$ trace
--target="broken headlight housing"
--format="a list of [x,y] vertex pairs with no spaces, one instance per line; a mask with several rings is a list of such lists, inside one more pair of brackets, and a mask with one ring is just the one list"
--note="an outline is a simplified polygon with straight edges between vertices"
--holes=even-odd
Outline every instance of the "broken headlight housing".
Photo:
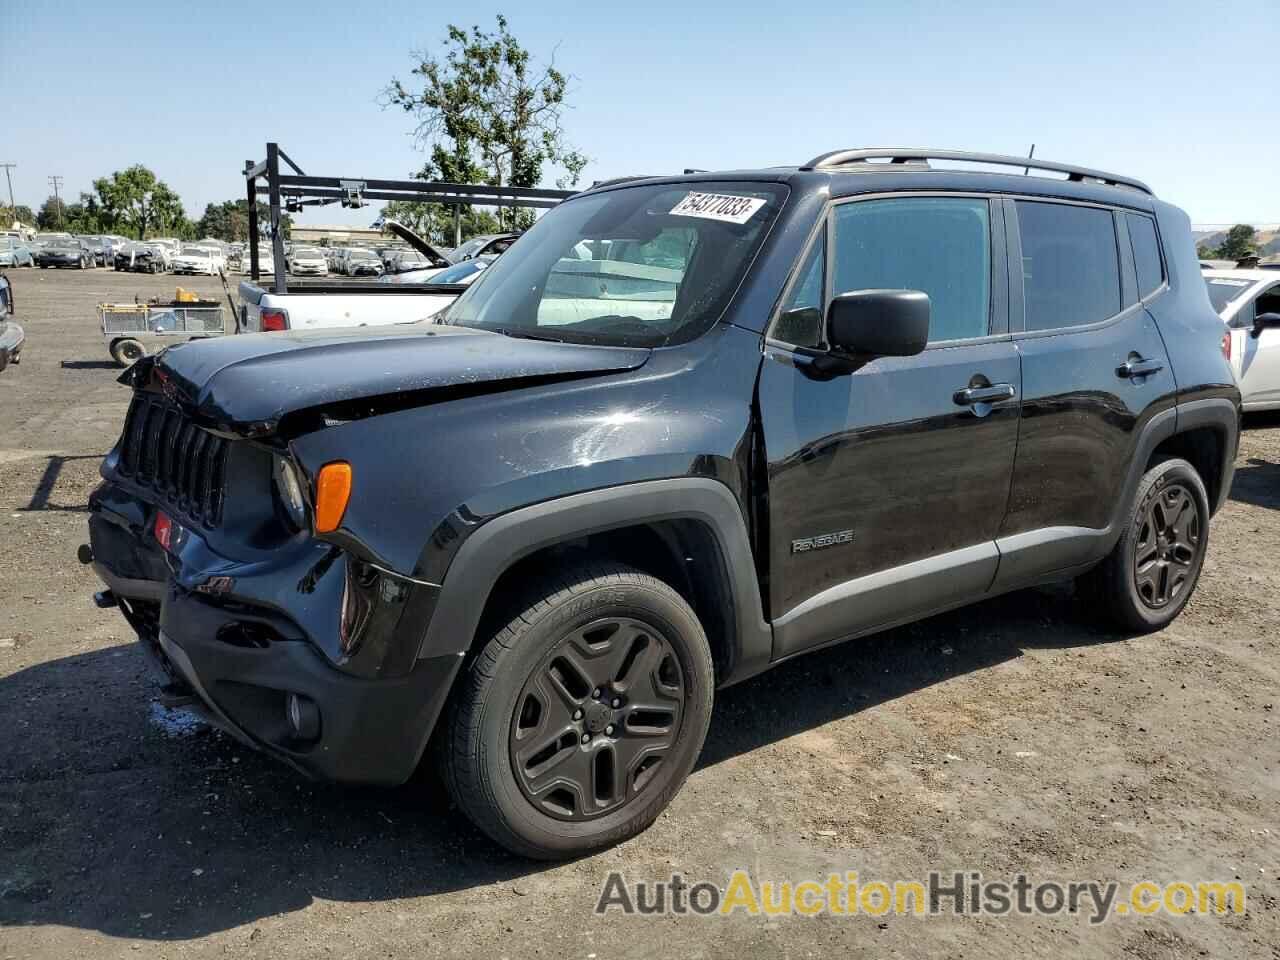
[[308,524],[307,504],[303,492],[302,481],[295,466],[288,460],[277,456],[274,468],[274,480],[278,498],[288,518],[297,530],[307,530]]

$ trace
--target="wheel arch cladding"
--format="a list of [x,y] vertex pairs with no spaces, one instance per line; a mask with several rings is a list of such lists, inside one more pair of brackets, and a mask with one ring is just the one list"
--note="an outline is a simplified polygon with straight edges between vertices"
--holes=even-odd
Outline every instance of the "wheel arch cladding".
[[[613,559],[629,562],[666,580],[689,601],[702,620],[716,658],[718,686],[732,683],[763,670],[772,655],[772,631],[764,620],[751,547],[740,506],[726,485],[707,478],[679,478],[635,483],[568,496],[516,510],[485,523],[464,542],[451,566],[418,656],[425,657],[466,653],[477,639],[482,623],[489,624],[507,610],[507,589],[517,585],[521,574],[535,570],[540,561],[554,558],[555,551],[593,543],[611,550]],[[721,582],[698,582],[715,578],[691,575],[686,556],[695,568],[712,563]],[[703,616],[716,606],[720,597],[720,618]]]

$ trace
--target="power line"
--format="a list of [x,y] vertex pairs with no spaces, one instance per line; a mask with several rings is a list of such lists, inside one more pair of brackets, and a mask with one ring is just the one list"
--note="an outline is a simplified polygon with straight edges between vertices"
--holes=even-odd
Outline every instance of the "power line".
[[16,221],[16,207],[14,199],[11,176],[11,170],[17,167],[16,163],[8,162],[0,163],[0,165],[5,171],[10,201],[10,207],[12,212]]
[[59,189],[63,182],[64,178],[59,175],[51,175],[48,179],[54,191],[55,203],[55,208],[58,220],[58,227],[62,228],[62,206],[59,194]]

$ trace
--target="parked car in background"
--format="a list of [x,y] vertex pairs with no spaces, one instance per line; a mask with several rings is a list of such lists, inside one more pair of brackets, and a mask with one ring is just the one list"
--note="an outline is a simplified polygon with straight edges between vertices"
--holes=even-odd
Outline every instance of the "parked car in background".
[[0,274],[0,371],[4,370],[10,363],[18,364],[25,337],[23,329],[14,321],[15,303],[11,282],[7,276]]
[[442,268],[434,267],[387,275],[379,279],[380,284],[406,285],[420,284],[469,285],[497,258],[491,254]]
[[502,253],[520,237],[521,233],[504,233],[500,234],[479,235],[470,239],[449,253],[448,258],[453,264],[484,255],[497,255]]
[[221,250],[217,247],[201,243],[199,244],[184,244],[177,256],[172,259],[171,267],[174,274],[198,275],[217,275],[226,264]]
[[343,264],[343,273],[353,277],[368,276],[381,276],[384,271],[383,264],[375,252],[366,248],[352,248],[344,259]]
[[417,250],[400,250],[390,257],[386,263],[386,270],[388,274],[398,274],[412,271],[416,272],[433,269],[442,269],[437,265],[433,264],[427,257]]
[[112,260],[111,243],[110,238],[100,235],[85,235],[77,238],[87,245],[94,257],[95,266],[108,266]]
[[113,258],[113,266],[116,271],[122,271],[146,273],[162,273],[168,271],[168,262],[165,251],[161,246],[146,242],[130,241],[116,249]]
[[72,237],[47,240],[35,257],[36,264],[43,269],[71,267],[78,269],[87,269],[94,266],[94,256],[87,244]]
[[1203,275],[1211,302],[1227,326],[1223,345],[1242,393],[1242,407],[1245,411],[1280,410],[1280,272],[1262,269],[1204,270]]
[[291,250],[288,257],[288,273],[298,276],[326,276],[328,272],[328,264],[323,251],[318,248],[303,246],[294,246]]
[[35,263],[34,255],[29,245],[25,242],[10,236],[0,237],[0,267],[33,267]]

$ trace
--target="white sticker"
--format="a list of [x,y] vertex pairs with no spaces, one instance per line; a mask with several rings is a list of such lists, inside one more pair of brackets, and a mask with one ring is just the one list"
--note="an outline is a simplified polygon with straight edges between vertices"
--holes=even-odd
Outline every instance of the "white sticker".
[[1256,281],[1250,280],[1241,280],[1218,278],[1210,278],[1210,282],[1216,285],[1234,287],[1247,287],[1252,285]]
[[690,192],[671,209],[670,215],[696,217],[740,224],[744,224],[766,203],[766,199],[731,195],[725,195],[710,193]]

